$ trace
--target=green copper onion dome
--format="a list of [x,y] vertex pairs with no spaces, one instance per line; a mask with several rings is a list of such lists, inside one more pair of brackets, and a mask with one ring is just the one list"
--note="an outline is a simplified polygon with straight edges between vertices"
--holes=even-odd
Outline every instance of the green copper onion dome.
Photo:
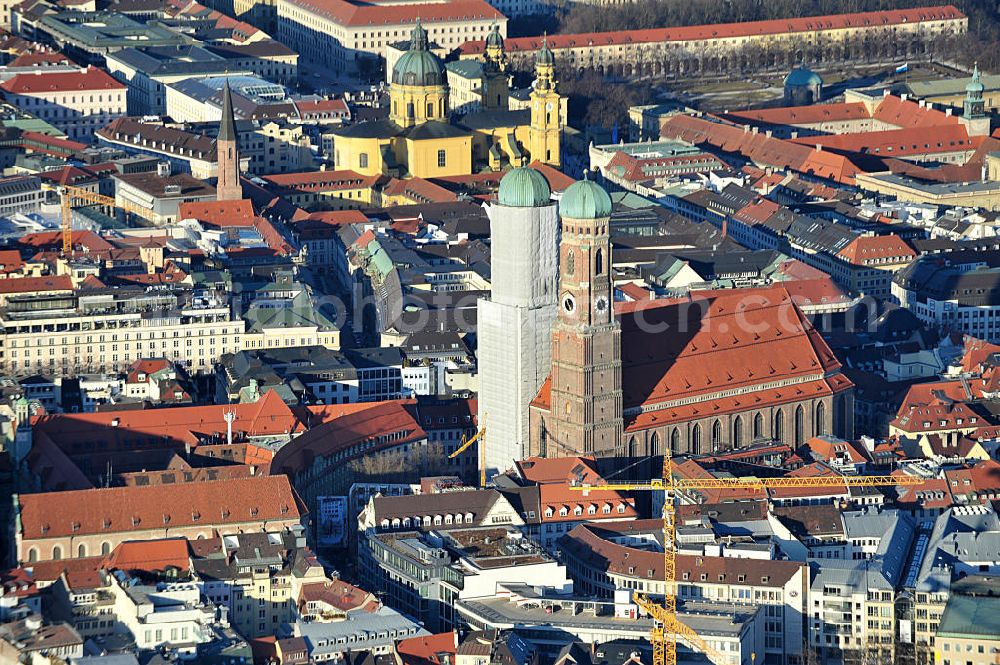
[[547,181],[539,171],[529,167],[520,167],[512,170],[505,174],[501,180],[498,193],[498,202],[502,205],[512,207],[539,207],[550,203],[551,191]]
[[607,192],[595,182],[585,179],[574,183],[566,189],[560,201],[560,215],[567,218],[584,220],[605,218],[610,217],[612,210],[612,202]]

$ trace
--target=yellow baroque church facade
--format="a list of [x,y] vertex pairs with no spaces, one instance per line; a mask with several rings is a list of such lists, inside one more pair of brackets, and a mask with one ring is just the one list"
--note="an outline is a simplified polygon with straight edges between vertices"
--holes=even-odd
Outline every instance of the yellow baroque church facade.
[[560,162],[561,134],[560,97],[556,89],[554,55],[545,43],[535,56],[536,75],[530,95],[530,109],[510,110],[507,65],[502,38],[496,25],[487,38],[483,57],[482,110],[455,117],[449,114],[447,74],[439,58],[429,50],[427,34],[418,21],[412,32],[409,50],[394,64],[390,84],[390,111],[388,119],[350,125],[333,133],[335,169],[354,171],[361,174],[427,178],[468,175],[484,171],[499,171],[522,166],[536,160],[558,167]]

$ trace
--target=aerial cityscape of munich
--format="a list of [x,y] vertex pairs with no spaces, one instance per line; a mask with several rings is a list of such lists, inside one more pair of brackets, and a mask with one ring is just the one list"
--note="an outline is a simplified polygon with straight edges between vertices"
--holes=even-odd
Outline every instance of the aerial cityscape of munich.
[[984,0],[566,0],[0,0],[0,665],[1000,665],[1000,4]]

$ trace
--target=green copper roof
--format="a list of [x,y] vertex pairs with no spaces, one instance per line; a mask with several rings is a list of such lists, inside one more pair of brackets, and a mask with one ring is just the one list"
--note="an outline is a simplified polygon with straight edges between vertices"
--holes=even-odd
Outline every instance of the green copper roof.
[[598,219],[610,217],[612,210],[612,202],[607,192],[595,182],[586,179],[574,183],[566,189],[560,201],[560,215],[573,219]]
[[536,65],[554,65],[554,55],[547,43],[547,38],[543,38],[543,42],[542,46],[536,54],[535,59]]
[[501,180],[498,193],[498,200],[501,205],[512,207],[537,207],[545,205],[550,201],[551,191],[547,181],[539,171],[529,167],[521,167],[509,171]]
[[803,65],[800,65],[789,73],[784,80],[784,85],[803,86],[822,85],[824,80],[817,74]]
[[986,89],[982,82],[980,71],[978,68],[978,64],[976,64],[972,78],[965,88],[966,92],[975,93],[981,93]]
[[409,50],[403,54],[393,67],[392,78],[392,84],[419,86],[437,86],[446,85],[447,79],[444,68],[438,57],[429,51],[426,32],[418,21],[411,34],[411,40]]

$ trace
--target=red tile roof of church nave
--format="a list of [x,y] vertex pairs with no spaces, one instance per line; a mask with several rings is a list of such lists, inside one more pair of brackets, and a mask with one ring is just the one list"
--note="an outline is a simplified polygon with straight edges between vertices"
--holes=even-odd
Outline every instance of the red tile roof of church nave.
[[624,401],[625,408],[671,401],[783,380],[800,380],[799,384],[768,391],[755,397],[753,393],[685,407],[699,409],[706,416],[727,406],[740,409],[752,408],[754,399],[783,400],[803,399],[847,387],[834,384],[840,364],[825,342],[793,303],[787,290],[779,287],[733,291],[694,292],[691,298],[662,305],[657,301],[625,304],[636,306],[625,309],[621,315]]
[[[548,46],[553,49],[677,41],[694,41],[843,29],[898,25],[919,22],[960,19],[966,16],[952,5],[929,7],[771,20],[625,31],[547,35]],[[535,51],[542,46],[542,36],[505,39],[505,47],[508,52]],[[468,41],[460,47],[463,53],[481,53],[483,48],[483,41]]]

